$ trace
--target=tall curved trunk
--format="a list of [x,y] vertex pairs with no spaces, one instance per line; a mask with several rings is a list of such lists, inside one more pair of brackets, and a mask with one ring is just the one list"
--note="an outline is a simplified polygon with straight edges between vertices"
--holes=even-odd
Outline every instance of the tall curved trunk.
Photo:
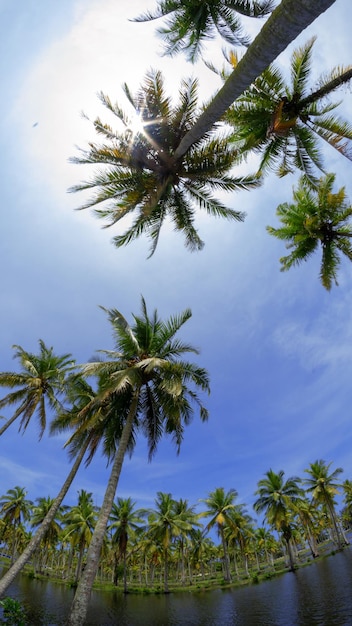
[[204,136],[213,126],[215,122],[219,121],[229,107],[278,56],[292,41],[322,13],[326,11],[336,0],[283,0],[273,12],[247,51],[223,86],[198,119],[194,125],[184,137],[174,154],[175,160],[181,158],[193,144]]
[[53,520],[80,466],[83,459],[89,443],[89,439],[88,437],[85,443],[79,453],[59,493],[41,524],[28,545],[15,562],[0,580],[0,597],[2,596],[20,571],[21,571],[39,545]]
[[137,389],[134,394],[128,416],[122,432],[119,444],[118,449],[115,455],[110,475],[99,516],[88,550],[87,555],[86,566],[77,587],[66,626],[83,626],[85,622],[88,606],[95,577],[98,569],[101,550],[118,483],[122,468],[123,463],[128,446],[137,409],[139,394],[139,389]]

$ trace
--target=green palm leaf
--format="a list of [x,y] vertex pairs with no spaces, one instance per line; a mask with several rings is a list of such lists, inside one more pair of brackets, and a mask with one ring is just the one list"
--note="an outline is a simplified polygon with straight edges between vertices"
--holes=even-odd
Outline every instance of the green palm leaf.
[[320,248],[322,252],[320,271],[320,278],[323,285],[326,289],[330,290],[333,283],[337,284],[337,275],[343,255],[352,261],[352,225],[350,221],[352,214],[352,208],[348,203],[344,188],[340,189],[337,193],[333,193],[334,175],[330,174],[320,180],[317,186],[312,186],[305,177],[301,178],[298,187],[293,193],[294,202],[281,204],[277,208],[277,213],[282,225],[278,228],[267,226],[268,232],[277,238],[286,242],[286,246],[290,251],[289,255],[285,256],[280,259],[282,271],[286,270],[305,261]]

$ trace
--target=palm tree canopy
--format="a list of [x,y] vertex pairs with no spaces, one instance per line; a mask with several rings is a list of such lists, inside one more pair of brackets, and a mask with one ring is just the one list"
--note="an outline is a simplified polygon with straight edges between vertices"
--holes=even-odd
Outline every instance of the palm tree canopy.
[[75,362],[70,354],[56,355],[51,347],[47,347],[43,341],[39,339],[39,353],[35,354],[27,351],[18,345],[12,346],[15,350],[14,358],[18,359],[21,367],[21,372],[0,372],[0,386],[12,388],[17,388],[0,400],[0,408],[13,405],[19,405],[14,414],[0,430],[0,434],[16,419],[21,416],[19,431],[27,428],[32,416],[36,413],[38,417],[40,429],[40,439],[43,435],[46,425],[46,402],[51,409],[57,410],[61,405],[59,398],[64,394],[67,374],[74,368]]
[[[31,526],[36,527],[40,526],[45,519],[54,503],[54,499],[48,496],[49,497],[40,497],[36,499],[37,503],[33,508],[30,520]],[[58,539],[61,529],[59,522],[61,519],[61,511],[60,510],[51,522],[45,534],[43,541],[49,545],[55,545]]]
[[343,468],[338,468],[330,473],[331,462],[327,464],[324,460],[320,459],[310,464],[309,468],[304,471],[309,475],[304,480],[307,492],[312,494],[313,501],[324,504],[330,503],[334,506],[334,497],[339,494],[340,481],[337,479],[343,471]]
[[249,46],[250,40],[243,30],[239,15],[250,17],[264,17],[274,9],[274,0],[158,0],[157,9],[153,12],[148,12],[132,20],[138,22],[149,21],[167,16],[166,25],[156,30],[162,37],[165,43],[165,54],[172,55],[184,51],[190,61],[195,62],[203,47],[203,43],[212,38],[218,33],[228,44]]
[[321,14],[333,4],[336,0],[322,0],[318,3],[310,0],[282,0],[262,27],[259,33],[242,58],[230,75],[223,86],[195,121],[192,127],[182,139],[174,155],[179,158],[186,153],[191,146],[196,143],[213,128],[215,123],[222,119],[227,110],[234,102],[264,71],[295,38]]
[[[58,412],[51,422],[50,427],[51,435],[71,430],[72,432],[65,444],[68,449],[70,459],[76,458],[83,446],[87,444],[86,467],[90,464],[101,444],[103,453],[109,463],[116,452],[129,409],[129,401],[121,394],[109,390],[110,378],[107,372],[97,373],[95,389],[80,373],[72,376],[68,380],[67,388],[66,407]],[[134,428],[129,439],[128,452],[132,454],[136,441]]]
[[[204,245],[194,225],[195,209],[204,209],[209,215],[242,221],[245,215],[237,210],[227,208],[213,196],[213,191],[230,191],[254,188],[261,184],[258,176],[233,177],[229,172],[236,159],[236,152],[229,144],[225,133],[215,136],[213,127],[180,158],[175,159],[174,154],[182,139],[192,126],[197,112],[197,80],[182,81],[179,102],[174,107],[165,93],[163,77],[159,71],[149,71],[138,93],[134,97],[126,84],[123,89],[134,112],[134,120],[124,113],[118,104],[113,104],[107,96],[101,93],[100,98],[103,104],[118,120],[122,130],[117,131],[97,118],[94,122],[95,131],[104,137],[104,144],[89,143],[89,150],[81,150],[81,155],[70,160],[78,164],[95,164],[100,166],[91,180],[72,187],[70,191],[94,190],[95,194],[80,209],[95,207],[95,216],[108,220],[107,227],[114,225],[129,214],[137,216],[124,234],[114,237],[113,242],[117,247],[125,245],[145,233],[151,241],[151,256],[156,248],[161,228],[167,217],[173,223],[174,229],[183,233],[185,237],[185,245],[191,250],[200,250]],[[135,119],[139,119],[139,130],[133,131]]]
[[176,502],[169,493],[158,492],[155,502],[155,509],[151,510],[148,519],[148,524],[149,528],[148,535],[162,544],[164,550],[167,550],[173,538],[181,535],[186,532],[190,532],[192,528],[192,522],[187,519],[184,510],[180,510]]
[[258,489],[255,493],[260,497],[253,503],[254,510],[258,513],[264,512],[267,522],[272,526],[278,530],[284,530],[291,525],[291,505],[298,501],[304,494],[303,489],[299,487],[300,478],[293,476],[284,481],[284,471],[282,470],[276,473],[271,469],[266,473],[265,477],[258,482]]
[[23,521],[28,521],[30,518],[30,511],[33,504],[32,502],[26,498],[27,492],[24,488],[17,486],[8,490],[5,495],[1,496],[0,501],[0,512],[6,525],[17,526]]
[[130,498],[124,498],[118,497],[112,508],[110,515],[110,519],[109,530],[112,535],[112,544],[118,543],[120,554],[123,554],[127,548],[128,536],[131,531],[138,529],[143,522],[143,511],[135,509],[136,503]]
[[[200,416],[203,421],[207,419],[208,413],[201,401],[196,389],[209,394],[209,378],[205,369],[182,359],[186,353],[199,353],[196,348],[176,337],[177,333],[192,315],[189,309],[164,321],[160,319],[156,309],[150,316],[143,296],[141,315],[133,315],[134,322],[131,326],[117,309],[106,309],[101,307],[107,314],[112,327],[115,344],[115,350],[100,350],[106,358],[90,362],[80,367],[83,377],[98,377],[105,382],[92,401],[77,413],[77,418],[81,425],[80,431],[82,436],[96,423],[97,415],[100,421],[99,434],[103,428],[107,430],[108,441],[111,449],[116,450],[120,433],[129,413],[135,390],[138,390],[138,400],[133,432],[141,431],[147,436],[150,458],[151,458],[163,433],[171,435],[179,451],[183,437],[184,427],[190,423],[194,414],[194,405],[198,407]],[[109,440],[109,428],[113,431]],[[134,448],[132,441],[130,451]],[[118,409],[115,413],[115,402]]]
[[337,273],[341,263],[340,257],[343,255],[352,261],[352,247],[351,243],[352,231],[352,225],[350,221],[352,214],[352,208],[346,196],[345,189],[341,188],[338,192],[333,193],[334,175],[329,174],[320,180],[316,188],[312,187],[305,177],[301,177],[298,187],[293,193],[293,203],[283,203],[277,207],[277,214],[282,224],[278,229],[268,225],[267,229],[270,234],[286,242],[286,247],[290,250],[290,254],[281,258],[281,271],[285,271],[294,265],[298,265],[309,258],[321,246],[322,256],[320,268],[320,278],[323,285],[329,291],[334,281],[337,286]]
[[230,513],[235,510],[235,500],[238,496],[236,489],[231,489],[226,493],[224,488],[220,487],[209,493],[208,497],[201,500],[206,506],[206,510],[201,515],[202,517],[206,516],[211,518],[207,525],[207,530],[210,530],[213,526],[217,525],[218,528],[227,523],[231,523]]
[[346,157],[352,160],[352,125],[331,113],[340,103],[331,101],[326,98],[341,85],[352,79],[352,66],[335,68],[321,76],[313,90],[311,84],[312,50],[315,38],[312,38],[304,45],[293,52],[291,60],[291,85],[287,83],[283,74],[278,67],[270,65],[236,101],[224,117],[234,128],[232,139],[244,159],[252,151],[261,157],[259,168],[260,172],[271,169],[281,176],[291,172],[298,168],[313,180],[315,167],[323,171],[323,163],[318,139],[324,140]]
[[96,520],[97,512],[93,502],[92,493],[81,490],[78,494],[78,502],[68,510],[64,517],[65,527],[64,534],[64,538],[70,538],[73,545],[85,546],[90,542],[95,524]]

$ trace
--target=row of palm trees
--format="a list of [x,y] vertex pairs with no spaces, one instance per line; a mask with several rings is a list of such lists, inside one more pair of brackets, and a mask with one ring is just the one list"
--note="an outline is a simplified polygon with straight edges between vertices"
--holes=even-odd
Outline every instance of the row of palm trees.
[[[176,229],[185,235],[186,244],[191,250],[203,248],[203,243],[194,225],[195,208],[203,208],[210,214],[240,221],[244,215],[239,211],[227,208],[212,195],[215,189],[231,191],[257,187],[269,164],[281,160],[279,173],[284,174],[297,167],[307,174],[312,193],[316,193],[318,182],[310,172],[310,160],[321,170],[322,165],[312,138],[313,131],[349,157],[346,142],[352,139],[352,130],[348,124],[328,115],[335,105],[318,106],[319,101],[350,77],[350,68],[336,69],[328,79],[323,79],[314,96],[308,95],[305,84],[312,45],[308,43],[293,59],[293,86],[291,91],[284,87],[276,70],[268,67],[296,36],[335,1],[283,0],[275,9],[269,0],[234,0],[203,2],[196,0],[159,0],[156,14],[147,13],[141,20],[167,16],[166,27],[162,29],[168,53],[187,52],[191,61],[195,59],[203,43],[216,30],[231,44],[241,43],[249,47],[218,93],[201,112],[197,104],[195,81],[189,80],[182,83],[179,103],[174,107],[165,93],[162,76],[158,71],[149,72],[139,92],[134,97],[126,85],[125,93],[142,123],[143,131],[132,132],[133,125],[120,107],[101,93],[102,102],[124,127],[123,132],[117,132],[97,118],[93,125],[105,142],[101,145],[92,143],[74,162],[101,166],[91,180],[74,187],[72,191],[91,190],[96,194],[81,207],[97,207],[96,214],[114,224],[131,212],[136,216],[131,228],[114,239],[117,246],[126,244],[145,233],[151,238],[151,255],[157,246],[161,227],[166,217],[170,217]],[[42,434],[45,428],[47,402],[56,416],[50,425],[53,432],[71,429],[67,447],[75,460],[70,473],[36,533],[17,561],[0,583],[0,595],[38,547],[54,518],[81,462],[90,462],[101,444],[112,468],[104,499],[86,555],[86,566],[80,577],[68,624],[74,626],[84,623],[91,589],[98,569],[106,531],[125,454],[133,451],[137,433],[146,434],[151,457],[163,433],[172,435],[178,449],[196,405],[203,420],[208,417],[197,391],[209,392],[208,376],[204,369],[183,360],[184,353],[198,351],[174,337],[190,315],[190,310],[163,323],[156,314],[150,317],[142,299],[142,313],[131,327],[116,309],[107,311],[116,339],[115,351],[105,351],[105,357],[78,368],[68,355],[58,357],[41,342],[39,362],[20,347],[15,347],[24,372],[22,381],[11,372],[0,376],[0,383],[13,390],[0,403],[0,408],[13,404],[17,407],[14,415],[5,423],[2,432],[19,417],[21,430],[25,430],[34,413],[38,415]],[[336,276],[339,252],[351,256],[348,243],[351,232],[348,223],[349,207],[344,204],[342,214],[327,222],[322,210],[301,219],[299,233],[292,223],[284,222],[285,233],[273,230],[272,234],[287,240],[294,248],[292,261],[283,261],[284,269],[306,258],[314,249],[311,240],[323,244],[324,284],[328,289]],[[253,43],[241,32],[238,13],[260,18],[273,11]],[[258,111],[262,107],[257,89],[271,97],[270,119],[262,127],[262,136],[253,127],[252,104],[258,102]],[[259,172],[246,176],[235,177],[231,171],[250,151],[263,154]],[[339,191],[334,200],[335,207],[347,202]],[[287,518],[279,530],[287,532]],[[301,244],[302,234],[307,243],[306,250]],[[42,360],[48,361],[42,371]]]
[[11,389],[0,402],[0,408],[16,405],[15,414],[4,423],[3,432],[17,420],[23,432],[34,415],[39,420],[41,437],[46,426],[48,408],[51,412],[50,433],[70,432],[66,443],[73,465],[58,495],[52,502],[37,531],[11,568],[0,581],[1,596],[38,547],[48,531],[83,460],[88,464],[92,461],[98,448],[102,449],[112,468],[104,499],[89,546],[89,556],[82,578],[89,575],[86,594],[90,593],[98,567],[106,529],[125,455],[133,452],[137,436],[144,435],[147,439],[150,460],[163,434],[171,436],[179,452],[185,429],[198,409],[201,420],[207,419],[207,411],[200,396],[209,393],[209,381],[207,372],[197,364],[184,360],[187,353],[199,353],[193,346],[177,337],[179,330],[192,317],[189,309],[164,321],[160,319],[156,310],[150,315],[143,297],[140,315],[134,315],[131,326],[117,309],[104,310],[110,321],[115,341],[114,349],[102,351],[103,354],[86,364],[77,365],[71,355],[58,355],[42,341],[39,342],[39,354],[31,353],[15,345],[15,357],[19,362],[21,371],[0,373],[0,385]]
[[[341,549],[349,543],[343,526],[349,526],[352,518],[352,481],[339,482],[338,478],[343,469],[330,470],[331,465],[317,459],[306,471],[306,478],[292,477],[285,479],[283,470],[277,473],[269,470],[259,482],[253,507],[256,514],[264,514],[265,524],[259,526],[249,514],[245,505],[237,502],[238,495],[235,489],[217,488],[200,501],[201,513],[185,499],[175,500],[170,493],[158,492],[153,509],[137,509],[131,498],[118,498],[113,502],[103,543],[98,570],[116,585],[122,577],[124,591],[127,592],[127,576],[132,569],[147,585],[153,581],[157,564],[165,593],[169,591],[169,571],[173,568],[174,576],[182,586],[192,580],[197,572],[204,575],[205,563],[209,572],[221,559],[224,582],[232,582],[234,574],[239,578],[238,557],[245,577],[250,577],[250,562],[254,571],[273,567],[273,559],[280,557],[284,545],[289,569],[295,570],[297,549],[308,550],[312,558],[319,556],[318,542],[329,536],[335,549]],[[80,490],[76,505],[60,507],[32,557],[35,573],[50,571],[52,576],[60,576],[77,584],[80,579],[99,514],[99,509],[94,505],[92,493]],[[54,501],[49,497],[40,497],[35,504],[28,499],[26,489],[16,486],[0,497],[0,538],[13,563],[17,553],[23,551],[31,538],[29,527],[35,528],[41,525]],[[336,513],[336,496],[341,489],[344,493],[344,514],[342,520]],[[212,529],[216,529],[221,545],[216,545],[207,535]]]

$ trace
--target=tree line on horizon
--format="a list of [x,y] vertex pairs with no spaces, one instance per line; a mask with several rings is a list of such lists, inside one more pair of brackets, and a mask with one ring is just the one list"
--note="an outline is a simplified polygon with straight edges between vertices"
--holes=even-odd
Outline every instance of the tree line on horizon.
[[[350,160],[351,124],[332,113],[339,104],[330,100],[329,95],[352,78],[352,66],[332,68],[313,87],[309,84],[313,39],[294,52],[291,59],[291,83],[287,83],[279,68],[273,65],[279,54],[323,12],[333,4],[335,0],[283,0],[276,7],[271,0],[221,0],[206,2],[195,0],[157,0],[157,10],[140,16],[136,21],[164,18],[160,31],[169,55],[185,52],[195,62],[208,38],[216,32],[230,45],[243,45],[246,51],[240,59],[233,51],[228,56],[229,65],[219,72],[224,81],[221,90],[201,109],[197,102],[197,81],[183,80],[176,106],[166,94],[161,73],[151,70],[135,96],[125,84],[124,92],[140,123],[139,131],[118,104],[101,92],[101,102],[122,125],[122,131],[116,131],[98,117],[92,122],[103,143],[91,143],[72,162],[99,166],[91,178],[71,189],[95,194],[80,207],[92,209],[111,226],[130,214],[134,220],[125,233],[114,238],[116,247],[128,244],[145,233],[151,241],[151,254],[155,253],[164,219],[171,219],[175,229],[184,235],[187,249],[200,251],[204,245],[195,226],[195,211],[201,209],[214,216],[241,222],[245,215],[218,202],[213,192],[248,190],[259,187],[268,171],[283,177],[297,170],[302,174],[292,203],[284,203],[276,210],[282,226],[268,227],[269,233],[285,241],[290,253],[281,259],[283,271],[308,259],[320,246],[322,254],[320,280],[328,291],[336,281],[342,257],[352,260],[350,217],[352,213],[344,188],[334,191],[334,174],[325,171],[320,142],[326,142]],[[58,356],[40,340],[38,354],[27,353],[20,345],[14,348],[22,369],[18,372],[0,373],[0,384],[12,390],[0,401],[0,408],[16,405],[14,414],[0,430],[1,435],[16,419],[24,431],[34,414],[39,418],[41,436],[46,428],[46,404],[54,414],[51,432],[70,431],[66,445],[73,463],[69,475],[30,541],[0,581],[0,596],[42,543],[82,462],[90,463],[100,446],[112,468],[105,495],[89,544],[67,625],[82,626],[85,618],[125,455],[132,452],[138,435],[146,436],[151,459],[163,434],[171,436],[178,450],[196,409],[202,421],[209,417],[201,397],[210,391],[208,372],[183,357],[198,350],[176,337],[178,332],[191,315],[190,309],[163,322],[155,311],[150,315],[142,297],[142,311],[130,324],[117,309],[106,310],[114,335],[115,347],[79,368],[70,355]],[[279,530],[286,544],[291,568],[293,566],[291,522],[287,512],[289,500],[295,505],[301,498],[299,481],[295,477],[283,482],[283,471],[276,474],[270,470],[258,486],[257,510],[265,513],[268,523]],[[244,34],[241,23],[241,15],[257,18],[268,16],[254,42]],[[254,154],[259,157],[259,170],[246,176],[234,176],[233,169]],[[333,500],[324,502],[338,548],[345,542],[334,513]],[[228,565],[225,536],[222,543],[226,579]],[[269,496],[275,493],[279,508],[271,508]],[[323,461],[316,461],[317,468],[330,470]],[[228,511],[222,511],[221,519],[226,520]]]
[[[345,531],[350,530],[352,521],[352,480],[339,481],[342,468],[331,470],[331,465],[320,459],[308,465],[303,479],[297,476],[285,478],[284,471],[275,472],[270,469],[258,483],[253,508],[255,514],[263,514],[265,522],[259,523],[249,514],[246,505],[238,502],[238,492],[234,489],[216,488],[194,506],[185,499],[174,499],[170,493],[158,492],[153,507],[148,509],[137,508],[132,498],[116,497],[109,516],[98,567],[100,582],[108,582],[128,592],[128,583],[147,589],[161,589],[166,593],[170,591],[169,582],[182,586],[210,580],[228,583],[249,579],[257,580],[259,575],[269,578],[280,568],[285,567],[292,571],[303,561],[317,558],[328,551],[339,550],[350,544]],[[46,575],[76,585],[86,565],[86,556],[99,515],[99,507],[94,505],[93,494],[81,489],[74,505],[61,505],[41,541],[32,555],[30,576]],[[32,530],[41,525],[54,501],[50,496],[37,498],[35,503],[28,499],[26,488],[15,486],[0,497],[0,544],[3,556],[7,556],[11,565],[31,541]],[[342,490],[344,495],[342,512],[337,514],[336,497]],[[218,544],[208,535],[213,529],[219,538]]]

